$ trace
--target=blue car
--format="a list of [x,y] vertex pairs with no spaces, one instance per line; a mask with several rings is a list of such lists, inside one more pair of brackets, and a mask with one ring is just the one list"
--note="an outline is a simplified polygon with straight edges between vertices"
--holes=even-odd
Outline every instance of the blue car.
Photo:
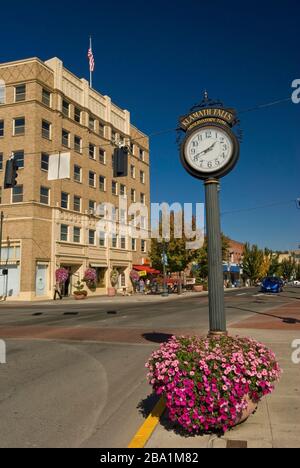
[[261,292],[268,293],[279,293],[283,291],[283,282],[280,278],[274,277],[268,277],[264,279],[261,286]]

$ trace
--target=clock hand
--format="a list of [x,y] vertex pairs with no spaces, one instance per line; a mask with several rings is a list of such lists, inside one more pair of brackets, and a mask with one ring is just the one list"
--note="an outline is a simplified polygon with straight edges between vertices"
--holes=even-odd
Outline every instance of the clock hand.
[[196,158],[202,154],[205,154],[212,150],[214,146],[215,146],[217,142],[214,142],[211,146],[206,149],[195,155],[194,154],[194,158]]

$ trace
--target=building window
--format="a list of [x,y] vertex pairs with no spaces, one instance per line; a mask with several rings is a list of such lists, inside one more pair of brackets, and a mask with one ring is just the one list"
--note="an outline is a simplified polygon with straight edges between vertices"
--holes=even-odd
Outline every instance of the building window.
[[146,242],[143,238],[141,241],[141,251],[142,253],[146,253]]
[[143,149],[139,149],[139,156],[140,160],[144,161],[144,150]]
[[120,239],[120,248],[122,249],[126,249],[126,238],[125,236],[121,236]]
[[62,102],[62,112],[65,117],[69,117],[70,115],[70,105],[68,101],[64,100]]
[[15,102],[18,102],[25,101],[26,97],[26,86],[27,85],[23,84],[15,87]]
[[105,135],[105,128],[104,123],[103,125],[100,121],[99,124],[99,135],[102,137],[106,136]]
[[131,202],[134,203],[136,202],[136,193],[135,189],[131,189]]
[[73,242],[76,243],[80,243],[81,239],[81,230],[80,228],[75,226],[73,229]]
[[51,107],[51,94],[47,89],[43,88],[42,93],[42,103],[48,107]]
[[134,143],[130,142],[130,150],[132,155],[136,154],[135,153],[135,147]]
[[13,155],[18,168],[20,169],[24,168],[25,163],[24,162],[24,151],[22,150],[17,151],[13,152]]
[[81,109],[80,109],[77,107],[75,107],[74,110],[74,119],[77,123],[81,123]]
[[66,209],[70,208],[69,207],[69,194],[65,192],[61,192],[61,208]]
[[68,233],[69,229],[67,225],[62,224],[60,228],[60,240],[63,241],[68,241]]
[[104,150],[100,148],[99,151],[99,162],[104,165],[106,164],[106,154],[105,150]]
[[2,204],[2,187],[0,187],[0,204]]
[[48,172],[49,166],[49,154],[43,153],[41,155],[41,170]]
[[118,244],[118,236],[115,234],[113,234],[112,237],[111,242],[112,240],[112,248],[117,248]]
[[144,171],[140,171],[140,182],[143,184],[145,184],[145,173]]
[[4,81],[0,79],[0,105],[5,104],[6,90],[6,86]]
[[2,120],[0,120],[0,137],[4,137],[4,121]]
[[18,186],[13,187],[12,192],[12,203],[19,203],[23,202],[23,185],[16,185]]
[[117,191],[117,182],[113,180],[112,183],[112,193],[113,195],[117,195],[118,194]]
[[4,170],[3,169],[3,153],[0,153],[0,171]]
[[95,231],[93,230],[89,230],[89,245],[95,245]]
[[48,122],[44,120],[42,122],[42,137],[49,140],[51,139],[51,124]]
[[142,193],[140,195],[140,203],[144,205],[145,205],[145,199],[146,201],[145,195],[146,194]]
[[146,229],[146,218],[145,216],[141,216],[141,221],[140,225],[142,229]]
[[122,207],[119,211],[120,215],[119,213],[119,222],[122,224],[126,224],[126,213],[127,213],[126,209],[122,209]]
[[81,198],[78,196],[74,195],[74,202],[73,207],[74,211],[79,212],[81,211]]
[[82,178],[82,170],[80,166],[76,165],[74,165],[74,179],[76,182],[80,182],[81,184]]
[[89,172],[89,186],[93,188],[95,188],[96,182],[96,174],[94,172],[90,171]]
[[13,120],[13,133],[15,136],[24,135],[25,133],[25,118],[23,117],[19,118],[17,118]]
[[105,232],[101,231],[99,233],[99,246],[101,247],[105,247],[106,245],[106,237]]
[[89,158],[94,160],[95,158],[95,152],[96,148],[95,145],[91,144],[89,144]]
[[112,130],[111,132],[111,136],[112,142],[116,142],[117,140],[117,135],[116,131]]
[[89,213],[91,214],[95,214],[96,210],[96,202],[92,200],[89,200]]
[[122,196],[126,196],[126,186],[124,184],[120,184],[120,195]]
[[93,117],[89,116],[89,129],[93,131],[95,130],[95,119]]
[[76,136],[74,138],[74,148],[76,152],[81,153],[82,153],[82,139],[80,137]]
[[136,177],[136,173],[135,166],[131,165],[130,168],[130,170],[131,178],[135,179]]
[[133,238],[131,240],[131,247],[132,251],[136,251],[137,247],[136,249],[136,240],[137,239]]
[[70,132],[67,132],[69,131],[63,129],[62,132],[62,145],[69,148],[70,146]]
[[40,203],[42,204],[49,205],[49,199],[50,189],[42,186],[41,188],[40,186]]
[[100,175],[99,178],[99,187],[101,192],[105,192],[106,190],[106,179],[105,177]]

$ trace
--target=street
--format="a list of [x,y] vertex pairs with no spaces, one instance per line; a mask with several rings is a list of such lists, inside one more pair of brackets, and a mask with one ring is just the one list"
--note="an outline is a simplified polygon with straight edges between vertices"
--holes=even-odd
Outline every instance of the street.
[[[5,340],[7,347],[7,364],[0,365],[1,382],[0,405],[0,447],[126,447],[155,402],[146,379],[145,363],[152,350],[173,334],[205,334],[208,329],[208,297],[190,294],[185,296],[167,298],[129,297],[113,299],[101,298],[75,303],[68,301],[27,305],[0,304],[0,339]],[[248,324],[265,317],[263,314],[286,304],[296,304],[300,298],[300,288],[287,288],[279,295],[261,295],[256,288],[227,291],[225,296],[228,328],[240,322]],[[293,330],[299,330],[299,321],[282,325]],[[283,321],[277,316],[277,323]]]

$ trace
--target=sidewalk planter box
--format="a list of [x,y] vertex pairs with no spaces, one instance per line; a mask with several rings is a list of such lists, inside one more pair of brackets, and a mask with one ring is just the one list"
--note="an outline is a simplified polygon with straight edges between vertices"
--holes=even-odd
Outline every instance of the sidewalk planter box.
[[153,352],[146,366],[149,370],[147,377],[155,393],[164,397],[170,420],[180,426],[188,433],[200,434],[207,433],[223,434],[233,427],[245,421],[255,410],[259,401],[274,390],[274,384],[279,380],[281,372],[274,353],[264,345],[249,338],[231,337],[222,335],[210,337],[173,337],[166,343],[162,344],[159,350]]
[[74,298],[77,300],[83,300],[87,298],[87,293],[86,291],[82,291],[79,293],[80,292],[75,293],[77,292],[72,293],[74,294]]
[[116,289],[112,287],[111,287],[107,289],[107,293],[109,297],[113,297],[116,296]]
[[202,292],[203,290],[203,285],[194,285],[193,287],[193,291],[196,292]]

